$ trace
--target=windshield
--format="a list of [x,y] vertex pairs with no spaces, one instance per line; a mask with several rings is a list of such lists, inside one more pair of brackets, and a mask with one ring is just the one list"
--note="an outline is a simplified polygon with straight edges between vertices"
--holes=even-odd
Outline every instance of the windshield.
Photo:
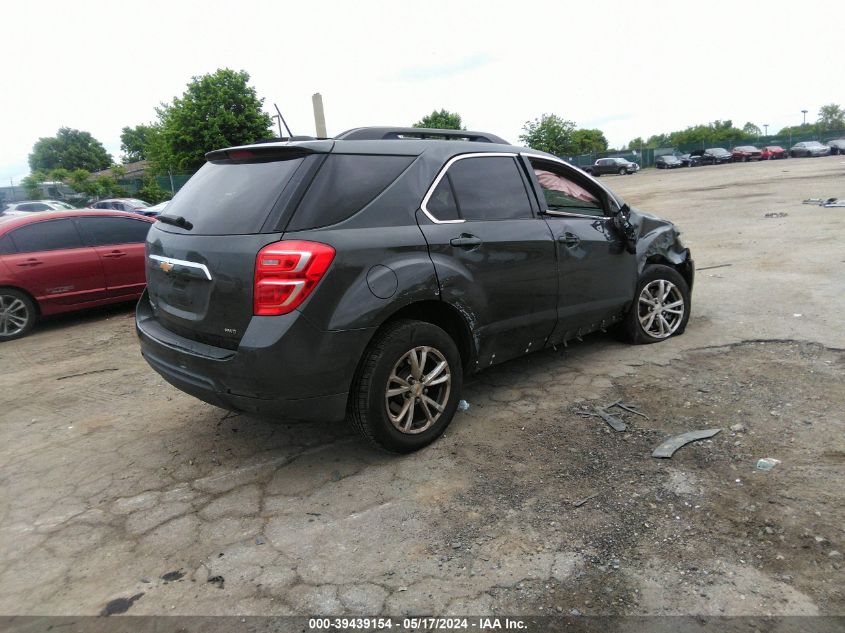
[[141,208],[146,208],[150,206],[150,205],[142,200],[138,199],[128,199],[125,201],[136,207]]
[[53,205],[54,206],[63,209],[73,210],[74,208],[73,206],[63,202],[57,201],[52,203]]

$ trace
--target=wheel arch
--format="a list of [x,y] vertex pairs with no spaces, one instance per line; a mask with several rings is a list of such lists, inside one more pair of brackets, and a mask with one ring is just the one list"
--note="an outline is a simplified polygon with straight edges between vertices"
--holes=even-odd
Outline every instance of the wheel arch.
[[0,293],[4,290],[13,290],[21,293],[27,296],[34,306],[36,311],[36,317],[41,317],[41,306],[37,300],[30,292],[25,289],[21,287],[8,284],[0,284]]
[[685,280],[690,291],[692,291],[694,279],[694,270],[689,256],[680,263],[673,262],[663,255],[655,253],[648,256],[644,262],[643,271],[647,265],[657,264],[662,265],[675,269]]
[[389,315],[380,325],[374,336],[386,326],[394,321],[402,319],[411,319],[427,322],[439,327],[449,334],[456,343],[465,371],[471,367],[477,355],[477,345],[468,318],[459,308],[447,302],[440,300],[419,300],[401,307]]

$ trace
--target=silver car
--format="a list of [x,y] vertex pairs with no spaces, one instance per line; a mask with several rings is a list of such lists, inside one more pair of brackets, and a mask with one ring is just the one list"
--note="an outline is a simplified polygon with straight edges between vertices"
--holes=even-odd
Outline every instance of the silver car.
[[4,212],[30,212],[72,210],[76,208],[71,205],[62,201],[52,200],[31,200],[7,204],[2,210]]
[[798,142],[790,148],[789,153],[791,157],[807,157],[826,156],[831,153],[831,148],[817,141]]

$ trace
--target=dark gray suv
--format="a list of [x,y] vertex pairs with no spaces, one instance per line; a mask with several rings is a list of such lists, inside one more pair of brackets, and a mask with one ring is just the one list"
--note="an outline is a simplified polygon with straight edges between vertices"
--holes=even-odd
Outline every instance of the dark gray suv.
[[429,444],[445,430],[456,410],[465,374],[599,330],[612,329],[633,343],[653,343],[683,332],[689,317],[694,265],[673,224],[633,209],[585,173],[548,154],[510,145],[492,134],[398,128],[358,128],[332,139],[266,143],[209,152],[207,163],[175,197],[148,235],[146,251],[147,291],[138,304],[136,324],[144,359],[172,385],[205,401],[229,409],[302,420],[349,419],[368,439],[392,451],[408,452]]

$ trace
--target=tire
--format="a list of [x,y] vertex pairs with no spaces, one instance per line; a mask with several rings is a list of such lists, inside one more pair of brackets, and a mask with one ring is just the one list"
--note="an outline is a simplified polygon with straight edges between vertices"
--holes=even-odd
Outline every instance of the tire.
[[[668,266],[656,264],[646,266],[637,285],[634,302],[618,328],[622,339],[632,344],[647,344],[659,342],[683,333],[689,320],[691,301],[689,288],[684,278],[674,269]],[[654,291],[662,288],[669,294],[668,299],[660,301],[661,310],[658,314],[663,317],[669,327],[666,334],[659,334],[658,328],[666,329],[652,317],[647,321],[651,314],[647,301],[649,297],[655,299]],[[683,309],[682,314],[667,311],[667,306],[675,305],[674,310]],[[676,305],[679,301],[683,302],[680,306]],[[644,325],[649,325],[648,330]]]
[[12,340],[25,336],[33,327],[37,318],[37,311],[35,305],[28,295],[17,290],[2,288],[0,292],[0,342]]
[[[384,449],[398,453],[410,453],[430,444],[442,434],[451,422],[457,409],[462,383],[462,361],[455,342],[443,329],[429,323],[413,320],[398,320],[387,325],[377,334],[365,352],[351,388],[348,406],[348,417],[356,429],[371,442]],[[414,368],[412,356],[418,363],[422,362],[422,368]],[[430,381],[428,388],[423,380],[427,375]],[[389,391],[395,392],[391,397]]]
[[618,172],[620,176],[622,175],[626,175],[627,171],[628,170],[624,168],[620,168]]

